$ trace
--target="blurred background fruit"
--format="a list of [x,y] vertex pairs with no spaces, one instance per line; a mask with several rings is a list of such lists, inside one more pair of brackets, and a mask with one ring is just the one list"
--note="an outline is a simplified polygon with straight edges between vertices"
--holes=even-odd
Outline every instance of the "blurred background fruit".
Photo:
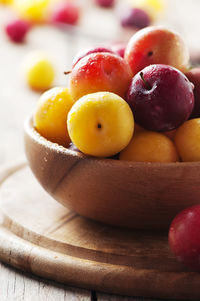
[[122,26],[127,27],[132,27],[140,29],[150,25],[151,22],[150,17],[148,14],[148,13],[141,9],[137,8],[127,8],[127,10],[125,10],[121,16],[121,20],[120,21]]
[[80,16],[80,7],[75,3],[77,2],[67,1],[62,1],[54,6],[52,10],[52,12],[51,21],[54,23],[62,23],[66,24],[73,25],[77,24],[78,21]]
[[30,23],[24,20],[17,19],[13,19],[15,20],[11,20],[5,27],[5,30],[7,34],[11,41],[18,43],[20,43],[24,41],[27,33],[29,31],[30,27]]
[[33,51],[35,52],[32,52],[26,57],[24,61],[24,65],[25,77],[28,84],[33,90],[40,91],[44,91],[52,87],[53,82],[55,77],[55,73],[54,68],[52,62],[48,59],[48,55],[44,53],[37,51],[39,52]]
[[13,0],[13,5],[15,9],[21,18],[25,19],[32,22],[45,22],[48,18],[48,11],[50,3],[51,0]]
[[113,6],[115,2],[115,0],[94,0],[96,4],[100,6],[100,7],[109,8]]

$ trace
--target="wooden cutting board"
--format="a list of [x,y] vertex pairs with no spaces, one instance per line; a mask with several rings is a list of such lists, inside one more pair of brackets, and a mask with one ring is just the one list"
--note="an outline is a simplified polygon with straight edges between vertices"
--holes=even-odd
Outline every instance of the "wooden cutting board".
[[27,165],[23,163],[2,170],[0,180],[0,205],[2,213],[0,232],[0,259],[7,263],[25,271],[74,286],[117,294],[136,296],[196,300],[200,300],[200,274],[188,270],[178,263],[169,251],[167,240],[167,233],[135,231],[113,227],[94,222],[81,217],[63,207],[55,201],[43,190],[35,179]]

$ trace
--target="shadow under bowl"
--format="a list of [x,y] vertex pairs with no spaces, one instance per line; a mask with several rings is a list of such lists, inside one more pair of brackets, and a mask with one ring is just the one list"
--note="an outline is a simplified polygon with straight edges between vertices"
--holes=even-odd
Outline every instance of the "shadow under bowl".
[[79,152],[67,149],[55,143],[50,142],[40,135],[33,127],[32,118],[29,118],[25,123],[25,150],[30,167],[38,180],[45,190],[52,195],[55,200],[83,216],[108,224],[138,229],[150,229],[159,230],[168,228],[172,220],[178,212],[187,207],[200,203],[200,162],[154,163],[132,162],[98,158],[87,156]]

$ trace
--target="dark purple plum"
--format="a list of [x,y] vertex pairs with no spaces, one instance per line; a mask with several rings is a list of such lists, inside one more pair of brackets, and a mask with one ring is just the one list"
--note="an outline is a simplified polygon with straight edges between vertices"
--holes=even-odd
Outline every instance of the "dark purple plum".
[[138,8],[126,7],[128,8],[124,9],[123,13],[122,13],[120,21],[122,26],[127,27],[132,27],[136,28],[141,29],[150,25],[151,21],[149,15],[143,10]]
[[72,63],[72,67],[74,67],[80,60],[86,56],[91,54],[94,53],[100,53],[104,52],[109,53],[116,54],[111,48],[107,47],[95,47],[91,48],[88,48],[84,49],[77,54],[74,58]]
[[194,106],[194,96],[193,92],[194,86],[181,71],[168,65],[158,64],[154,64],[145,68],[134,76],[129,86],[126,97],[126,100],[132,109],[136,123],[148,130],[157,131],[169,131],[178,127],[187,120],[190,116]]
[[107,8],[109,8],[113,6],[115,2],[115,0],[95,0],[95,3],[99,6]]

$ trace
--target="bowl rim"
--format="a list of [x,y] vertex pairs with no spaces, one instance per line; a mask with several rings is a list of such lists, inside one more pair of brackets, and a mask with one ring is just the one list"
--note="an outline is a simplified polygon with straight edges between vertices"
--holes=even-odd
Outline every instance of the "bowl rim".
[[129,167],[143,167],[162,168],[166,168],[189,167],[187,166],[193,167],[197,167],[197,165],[200,169],[200,161],[184,162],[179,162],[181,161],[175,162],[136,162],[132,161],[116,160],[111,158],[107,158],[95,157],[78,152],[67,148],[54,142],[52,142],[43,136],[34,128],[33,123],[33,114],[30,114],[25,120],[24,125],[24,129],[25,133],[40,145],[54,152],[69,156],[75,157],[83,160],[86,159],[92,161],[100,162],[106,165]]

